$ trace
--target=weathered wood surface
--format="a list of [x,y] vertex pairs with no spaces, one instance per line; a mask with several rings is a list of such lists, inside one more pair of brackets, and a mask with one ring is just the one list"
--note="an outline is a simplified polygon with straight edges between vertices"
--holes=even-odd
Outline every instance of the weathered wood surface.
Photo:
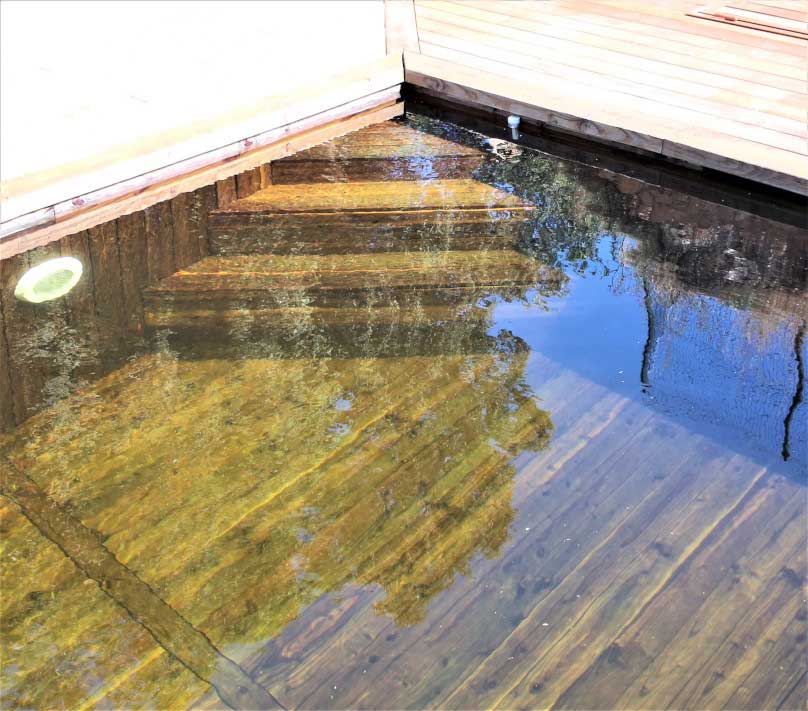
[[[161,279],[142,293],[146,319],[158,332],[159,352],[129,357],[111,372],[71,388],[0,440],[0,453],[11,466],[7,493],[61,528],[50,531],[88,544],[61,547],[92,580],[112,570],[107,591],[92,582],[60,583],[67,560],[18,513],[7,526],[12,557],[30,541],[53,554],[4,582],[4,627],[19,640],[39,631],[32,653],[14,648],[7,687],[16,705],[90,707],[142,705],[220,708],[223,700],[187,669],[211,680],[208,642],[287,707],[585,708],[797,708],[805,669],[805,488],[689,427],[539,355],[506,330],[492,332],[490,298],[555,295],[565,286],[562,273],[516,251],[424,250],[358,254],[210,256],[183,267],[204,225],[193,217],[191,195],[128,223],[119,220],[107,244],[88,232],[71,239],[69,248],[121,260],[140,234],[144,247],[136,272]],[[691,247],[707,260],[724,237],[714,230],[715,214],[691,215],[694,205],[625,181],[607,195],[622,195],[621,228],[652,220],[689,226],[659,236],[636,261],[664,256],[677,266],[680,288],[723,291],[698,275]],[[767,222],[739,217],[731,243],[772,290],[800,287],[802,247],[787,240],[766,241]],[[86,285],[62,305],[65,322],[90,310],[106,313],[110,306]],[[114,623],[132,591],[147,590],[155,608]],[[45,618],[31,609],[43,582],[53,596]],[[106,664],[91,663],[77,651],[95,644]],[[388,214],[395,210],[392,188],[375,192]],[[236,180],[217,191],[218,205],[236,197]],[[581,210],[597,191],[583,188],[569,210]],[[80,603],[94,605],[78,627],[69,624]],[[121,291],[120,305],[134,304],[132,279]],[[402,179],[394,188],[415,196],[416,182]],[[358,213],[373,205],[367,194],[352,203]],[[60,658],[72,664],[54,689]],[[283,205],[297,209],[301,202],[290,193]],[[491,188],[468,186],[467,197]]]
[[535,209],[534,205],[485,183],[466,178],[423,182],[390,180],[379,182],[361,182],[347,186],[341,183],[314,183],[301,190],[299,185],[271,185],[231,204],[228,208],[214,211],[214,218],[227,217],[281,214],[317,214],[337,212],[356,212],[358,217],[367,212],[428,212],[438,210],[484,210],[492,212],[493,219],[498,211],[530,211]]
[[193,311],[224,305],[234,308],[282,308],[292,306],[331,306],[343,304],[350,306],[431,305],[461,301],[473,303],[469,295],[524,290],[540,283],[544,289],[559,290],[566,280],[559,272],[544,268],[534,260],[516,251],[392,252],[379,254],[304,256],[263,255],[226,257],[208,257],[144,290],[147,314],[188,309]]
[[566,131],[643,150],[808,195],[808,143],[806,139],[805,112],[808,107],[808,89],[805,82],[808,60],[799,40],[733,27],[725,27],[686,16],[695,6],[685,0],[651,5],[627,0],[553,0],[546,2],[415,0],[415,11],[420,51],[405,50],[405,81],[466,103],[508,111]]
[[104,546],[98,536],[51,499],[28,477],[4,460],[0,460],[0,492],[17,504],[28,520],[66,555],[74,565],[148,631],[158,644],[202,680],[212,684],[223,701],[232,708],[272,709],[281,707],[263,688],[253,682],[245,672],[213,646],[208,639],[157,597],[149,587],[116,559]]
[[[0,576],[3,592],[0,598],[4,659],[2,671],[3,705],[8,708],[92,708],[101,699],[114,706],[153,706],[166,708],[179,703],[188,704],[207,687],[180,663],[166,654],[146,631],[129,617],[128,612],[108,597],[97,582],[88,578],[50,541],[30,522],[16,504],[3,495],[0,499],[0,525],[2,532]],[[8,666],[8,657],[20,658],[16,668]]]
[[[235,177],[218,186],[207,186],[63,238],[57,242],[0,261],[0,314],[2,318],[3,337],[0,341],[0,392],[3,429],[9,429],[86,379],[97,379],[115,368],[135,351],[138,338],[144,330],[143,289],[206,256],[209,251],[208,218],[213,209],[228,202],[227,186],[233,184],[230,199],[235,200]],[[27,269],[48,258],[71,255],[83,263],[83,278],[64,299],[52,304],[30,305],[13,298],[15,283]],[[252,182],[252,190],[258,190],[261,184]],[[245,182],[242,189],[245,195],[250,193]]]
[[466,178],[483,162],[484,155],[481,151],[428,134],[396,122],[385,122],[353,133],[274,162],[272,166],[273,184],[324,182],[338,182],[348,180],[372,181],[385,180],[424,180],[438,178]]
[[[67,503],[82,524],[98,531],[109,551],[217,645],[259,641],[279,631],[309,601],[353,578],[384,586],[390,593],[384,609],[402,624],[419,620],[429,599],[447,586],[477,551],[493,556],[504,541],[513,512],[509,504],[513,470],[509,461],[524,448],[542,448],[549,437],[550,419],[526,394],[520,376],[526,353],[492,349],[493,354],[367,361],[359,369],[344,361],[177,361],[159,356],[139,361],[62,404],[82,421],[53,410],[34,419],[2,448],[11,461],[61,504]],[[227,423],[231,454],[218,447],[212,457],[164,436],[164,422],[191,415],[194,424],[179,439],[201,443]],[[110,508],[111,482],[136,484]],[[121,416],[141,421],[134,441]],[[55,467],[44,462],[52,456],[37,448],[47,440],[49,453],[61,452]],[[178,499],[167,493],[165,475],[176,471],[173,488]],[[285,408],[291,400],[303,406],[291,420]],[[198,387],[213,395],[207,404],[198,398]],[[131,517],[126,531],[118,531],[120,516]],[[255,480],[253,466],[267,473],[262,483]],[[465,416],[473,409],[487,414],[472,421]],[[259,441],[253,435],[259,422],[265,433]],[[347,397],[351,406],[335,408],[334,403]],[[167,538],[177,542],[172,548],[156,544]],[[62,477],[80,465],[83,475]],[[68,445],[78,434],[84,444]],[[292,432],[302,446],[290,444]],[[111,459],[107,445],[118,453]]]
[[[1,446],[5,455],[87,526],[100,532],[109,550],[219,646],[277,639],[236,661],[289,707],[413,705],[467,708],[481,698],[502,705],[580,707],[588,688],[627,698],[614,706],[632,709],[651,692],[661,706],[704,708],[707,697],[729,708],[776,707],[798,680],[805,623],[802,606],[804,499],[795,485],[640,406],[541,359],[532,366],[543,375],[539,394],[552,416],[531,410],[523,384],[524,354],[498,348],[499,356],[420,358],[352,362],[311,360],[177,361],[167,355],[144,358],[33,420]],[[466,467],[479,471],[472,439],[507,441],[503,431],[521,430],[524,415],[543,450],[493,487],[478,513],[457,519],[480,490]],[[163,670],[139,659],[119,672],[117,685],[96,687],[96,696],[127,694],[131,673],[149,694]],[[482,530],[497,556],[466,567]],[[782,645],[775,664],[756,681],[751,675],[773,644]],[[468,413],[482,406],[487,414],[483,431]],[[552,419],[556,435],[548,447],[545,417]],[[320,598],[324,589],[343,591],[337,599]],[[698,667],[688,665],[695,652],[706,656]],[[286,415],[289,403],[296,403],[293,422]],[[453,468],[438,475],[447,455]]]
[[[535,209],[534,205],[484,183],[466,178],[429,181],[396,180],[350,183],[349,190],[343,182],[318,182],[310,184],[303,191],[298,184],[274,184],[213,213],[210,219],[211,251],[221,255],[281,253],[345,253],[369,251],[386,251],[415,248],[474,249],[499,243],[505,248],[514,246],[522,235],[521,230]],[[391,165],[390,178],[399,178],[395,165]]]
[[[334,623],[333,644],[344,650],[339,663],[324,652],[320,640],[301,648],[294,637],[325,622],[335,607],[306,619],[259,658],[259,678],[284,684],[282,695],[304,706],[334,705],[373,708],[384,704],[465,708],[480,706],[550,708],[586,665],[608,651],[614,635],[676,575],[693,550],[709,539],[714,526],[730,511],[735,530],[749,514],[744,505],[736,517],[733,510],[761,475],[760,471],[679,429],[584,386],[565,376],[540,391],[550,408],[562,401],[561,388],[581,396],[572,408],[552,411],[556,428],[570,437],[536,462],[513,495],[522,515],[505,554],[494,563],[477,568],[472,580],[459,584],[452,594],[437,600],[424,626],[402,629],[374,616],[371,604]],[[805,667],[793,661],[769,683],[782,694],[789,693],[788,675]],[[799,498],[797,487],[779,479],[774,485],[781,500]],[[801,565],[805,553],[785,546],[777,551],[792,565]],[[764,610],[770,603],[765,590],[758,588],[751,608]],[[707,470],[722,483],[717,488],[698,481],[697,472]],[[804,623],[796,622],[789,649],[799,649]],[[755,536],[760,529],[754,526],[740,534],[733,555],[742,553],[743,536]],[[677,617],[660,608],[659,625],[677,624]],[[800,534],[800,523],[795,518],[786,527],[793,542]],[[577,411],[580,424],[565,431],[563,421]],[[790,605],[799,605],[799,591],[792,587],[786,594]],[[687,610],[694,611],[701,602],[701,596],[686,599]],[[719,639],[730,630],[737,617],[713,633]],[[733,661],[706,667],[727,674]],[[664,470],[654,464],[654,456],[665,457]],[[640,453],[652,438],[655,452]],[[678,678],[687,677],[690,667],[679,667]],[[767,630],[758,628],[752,634],[760,641]],[[697,709],[705,706],[696,699],[687,702]],[[638,708],[637,703],[618,704],[619,708]],[[658,706],[674,707],[668,696]],[[380,681],[363,682],[366,674]],[[457,682],[472,670],[467,681]]]

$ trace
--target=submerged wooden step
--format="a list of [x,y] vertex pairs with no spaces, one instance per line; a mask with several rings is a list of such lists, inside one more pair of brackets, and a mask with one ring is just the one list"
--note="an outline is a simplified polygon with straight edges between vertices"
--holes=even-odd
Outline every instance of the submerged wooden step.
[[272,185],[211,214],[209,224],[211,251],[217,255],[289,253],[309,254],[366,251],[391,251],[420,244],[430,248],[437,246],[446,249],[475,249],[500,243],[510,247],[519,239],[520,230],[536,209],[533,204],[482,182],[468,179],[453,180],[343,183],[319,183],[307,185]]
[[415,308],[445,304],[474,304],[481,296],[522,294],[528,289],[555,293],[564,283],[563,275],[516,251],[447,251],[434,253],[424,252],[339,255],[261,255],[206,258],[143,291],[148,324],[157,326],[167,318],[179,318],[180,313],[240,311],[244,309],[267,310],[301,307],[374,307],[395,306]]
[[152,323],[167,327],[162,334],[165,344],[175,356],[184,360],[199,359],[242,360],[246,358],[299,359],[322,358],[379,358],[493,353],[527,350],[526,342],[508,331],[492,332],[491,306],[469,307],[464,303],[412,308],[366,306],[362,307],[321,308],[295,307],[275,310],[233,309],[195,311],[191,313],[166,311],[152,314]]
[[443,139],[396,122],[391,121],[367,127],[272,163],[272,182],[276,184],[353,181],[412,180],[470,177],[483,161],[485,154],[479,150]]

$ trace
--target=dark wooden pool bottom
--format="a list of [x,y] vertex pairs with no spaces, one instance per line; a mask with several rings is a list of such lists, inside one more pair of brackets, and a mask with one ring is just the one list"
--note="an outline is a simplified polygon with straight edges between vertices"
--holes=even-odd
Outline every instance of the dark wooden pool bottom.
[[[512,249],[530,206],[469,177],[477,159],[470,150],[424,139],[420,151],[436,156],[429,190],[371,180],[375,153],[408,152],[419,137],[393,125],[326,145],[339,172],[323,175],[317,152],[297,157],[290,174],[313,185],[265,187],[209,216],[209,250],[141,290],[145,327],[173,329],[165,350],[134,357],[10,430],[0,442],[3,496],[3,644],[13,658],[4,705],[38,707],[272,707],[277,701],[289,708],[800,708],[805,698],[805,488],[752,460],[537,353],[531,360],[515,337],[489,334],[486,308],[472,309],[482,291],[510,295],[559,290],[561,277]],[[348,211],[356,225],[380,212],[392,227],[375,252],[358,252],[364,233],[334,227]],[[403,253],[395,248],[422,235],[407,219],[414,210],[437,227],[445,249]],[[334,350],[330,359],[305,354],[324,335]],[[217,334],[204,353],[187,332],[201,329]],[[300,326],[311,338],[289,358],[289,340]],[[251,352],[250,336],[258,331],[276,352]],[[534,398],[524,387],[529,372],[542,384]],[[402,170],[399,181],[420,177],[417,170]],[[431,339],[412,337],[419,328],[435,332]],[[347,345],[333,337],[348,325]]]

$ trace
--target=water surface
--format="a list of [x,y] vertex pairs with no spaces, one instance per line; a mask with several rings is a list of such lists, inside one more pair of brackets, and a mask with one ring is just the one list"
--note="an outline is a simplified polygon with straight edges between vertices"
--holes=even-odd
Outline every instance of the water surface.
[[[286,209],[322,200],[311,214],[272,221],[234,215],[208,240],[207,202],[189,212],[203,241],[191,243],[174,204],[89,231],[3,263],[3,567],[3,705],[8,708],[215,707],[282,704],[288,708],[802,708],[806,691],[805,529],[808,416],[805,388],[808,234],[797,227],[428,120],[411,116],[410,156],[381,161],[352,175],[350,139],[325,146],[316,180],[295,164]],[[66,299],[38,306],[16,303],[10,293],[21,270],[57,253],[82,258],[89,277]],[[455,159],[435,158],[431,135],[463,145]],[[382,204],[393,209],[371,224],[359,214]],[[384,190],[365,187],[371,167],[383,171]],[[344,203],[330,210],[334,180]],[[369,134],[368,145],[385,144],[383,131]]]

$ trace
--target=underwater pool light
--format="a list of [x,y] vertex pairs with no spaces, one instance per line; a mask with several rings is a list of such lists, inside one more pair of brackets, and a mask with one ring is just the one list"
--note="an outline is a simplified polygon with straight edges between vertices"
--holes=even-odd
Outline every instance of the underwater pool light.
[[76,285],[82,276],[83,268],[80,261],[72,257],[60,257],[45,261],[26,271],[17,283],[14,293],[15,297],[23,301],[34,303],[39,303],[53,300],[65,295]]

